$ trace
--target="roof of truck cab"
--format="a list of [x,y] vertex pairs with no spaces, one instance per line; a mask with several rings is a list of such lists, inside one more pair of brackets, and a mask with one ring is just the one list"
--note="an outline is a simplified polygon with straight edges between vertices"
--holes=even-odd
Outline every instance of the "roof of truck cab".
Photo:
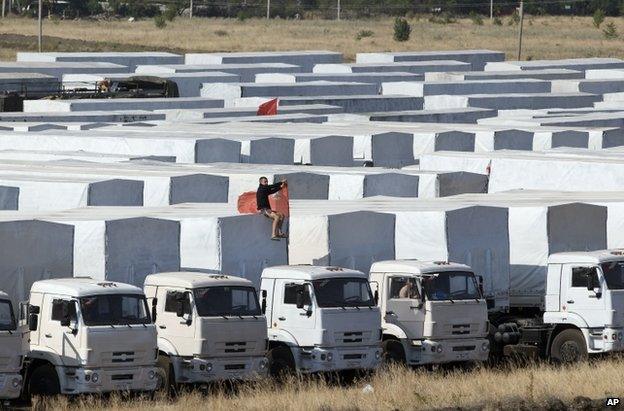
[[547,261],[550,263],[557,263],[561,264],[570,263],[583,263],[598,264],[611,261],[624,261],[624,249],[608,249],[606,250],[602,250],[579,252],[564,252],[552,254]]
[[0,299],[9,299],[9,298],[8,294],[2,291],[0,291]]
[[306,280],[310,281],[322,278],[333,278],[356,277],[367,278],[367,275],[360,271],[346,268],[329,266],[295,265],[285,265],[267,268],[266,267],[262,273],[262,278],[285,279],[302,280]]
[[248,286],[253,287],[253,283],[247,279],[235,276],[222,274],[213,274],[197,272],[168,272],[148,275],[145,280],[145,285],[169,287],[178,287],[188,289],[216,286]]
[[452,262],[428,261],[412,259],[403,259],[401,260],[388,260],[376,262],[372,264],[370,271],[377,273],[399,273],[420,274],[435,273],[447,271],[466,271],[473,272],[472,268],[466,265]]
[[50,293],[64,295],[77,298],[95,295],[124,294],[144,295],[143,290],[135,286],[128,284],[89,278],[65,278],[63,279],[53,279],[37,281],[31,286],[31,292]]

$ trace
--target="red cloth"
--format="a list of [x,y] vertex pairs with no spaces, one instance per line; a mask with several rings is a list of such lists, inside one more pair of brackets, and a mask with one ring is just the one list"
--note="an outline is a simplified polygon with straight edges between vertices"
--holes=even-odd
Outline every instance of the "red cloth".
[[[273,211],[277,211],[283,213],[287,218],[289,215],[289,198],[288,187],[286,187],[269,197],[270,204]],[[240,214],[253,214],[258,213],[256,201],[256,192],[250,191],[251,192],[246,192],[240,195],[237,202],[237,207]]]
[[275,115],[277,114],[278,106],[278,99],[276,98],[271,100],[270,100],[260,105],[257,111],[257,115],[259,116],[266,115]]

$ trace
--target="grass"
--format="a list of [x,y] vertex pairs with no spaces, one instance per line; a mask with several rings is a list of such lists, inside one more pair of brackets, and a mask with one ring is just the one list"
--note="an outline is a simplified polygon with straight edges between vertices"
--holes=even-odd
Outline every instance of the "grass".
[[[583,403],[579,397],[596,400],[592,404],[603,404],[604,399],[611,396],[621,397],[624,393],[621,378],[624,359],[607,359],[565,368],[543,364],[494,370],[482,368],[470,371],[430,372],[423,370],[412,371],[401,367],[379,372],[368,380],[362,380],[346,387],[329,384],[319,379],[294,380],[280,388],[269,382],[243,386],[235,393],[220,390],[204,395],[197,391],[184,394],[174,401],[158,397],[155,403],[143,398],[130,400],[114,397],[107,400],[86,398],[70,402],[63,397],[45,405],[55,409],[91,410],[96,409],[135,410],[149,408],[172,410],[207,409],[218,411],[235,409],[239,411],[266,409],[323,411],[336,410],[393,410],[428,409],[449,407],[499,409],[523,409],[548,408],[555,404]],[[368,383],[372,388],[364,388]]]
[[[231,19],[177,18],[162,29],[156,28],[152,19],[130,22],[123,20],[104,21],[82,20],[44,20],[44,35],[53,37],[44,41],[44,51],[119,50],[153,49],[186,52],[326,49],[343,52],[347,60],[354,60],[356,52],[486,48],[504,51],[509,59],[516,59],[517,25],[508,25],[506,17],[503,25],[496,25],[486,18],[483,25],[475,25],[469,17],[449,24],[435,24],[424,17],[408,19],[413,33],[408,41],[399,43],[392,39],[394,19],[390,18],[362,20],[297,20]],[[585,57],[624,57],[624,48],[620,42],[605,39],[603,33],[593,25],[592,17],[542,17],[526,16],[525,21],[522,57],[531,59]],[[36,19],[11,17],[0,21],[0,59],[13,59],[17,50],[36,50]],[[624,19],[613,19],[617,32],[624,32]],[[374,36],[357,39],[362,30],[374,30]]]

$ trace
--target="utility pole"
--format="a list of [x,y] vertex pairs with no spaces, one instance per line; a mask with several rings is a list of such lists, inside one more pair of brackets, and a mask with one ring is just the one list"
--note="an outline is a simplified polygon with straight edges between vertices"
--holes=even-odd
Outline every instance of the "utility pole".
[[523,10],[523,2],[522,0],[520,1],[519,14],[520,19],[519,26],[518,49],[518,56],[517,60],[521,60],[522,46],[523,25],[523,19],[524,15]]
[[341,10],[341,0],[337,0],[337,18],[338,22],[340,20]]
[[270,19],[270,0],[267,0],[267,4],[266,19]]
[[490,0],[490,20],[493,20],[493,4],[494,0]]
[[6,17],[5,16],[6,0],[2,0],[2,18]]
[[38,5],[38,51],[42,53],[42,6],[43,0],[39,0]]
[[190,0],[190,11],[189,15],[192,20],[193,14],[193,0]]

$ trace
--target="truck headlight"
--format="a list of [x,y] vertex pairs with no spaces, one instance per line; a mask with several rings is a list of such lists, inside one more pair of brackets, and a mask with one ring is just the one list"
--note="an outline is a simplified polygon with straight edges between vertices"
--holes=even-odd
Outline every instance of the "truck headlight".
[[332,354],[331,352],[327,354],[327,361],[332,361],[333,359],[333,352]]
[[93,383],[97,383],[99,380],[99,375],[97,373],[93,373],[91,376],[91,379]]
[[623,333],[621,332],[619,332],[618,335],[618,340],[621,341],[622,341],[623,337]]
[[16,377],[12,379],[11,383],[12,387],[16,389],[20,387],[21,385],[21,379]]
[[440,345],[438,345],[436,349],[437,353],[442,353],[443,351],[443,347]]
[[381,358],[381,355],[379,351],[376,351],[375,354],[375,359],[378,360]]
[[210,363],[207,363],[206,366],[206,371],[208,371],[208,372],[212,371],[213,367],[214,366]]
[[151,381],[152,380],[155,378],[155,372],[152,370],[151,369],[148,373],[148,377]]
[[487,341],[485,342],[483,342],[481,347],[484,352],[489,350],[489,342]]
[[262,370],[266,369],[268,364],[268,360],[265,358],[260,361],[259,366],[260,370]]

